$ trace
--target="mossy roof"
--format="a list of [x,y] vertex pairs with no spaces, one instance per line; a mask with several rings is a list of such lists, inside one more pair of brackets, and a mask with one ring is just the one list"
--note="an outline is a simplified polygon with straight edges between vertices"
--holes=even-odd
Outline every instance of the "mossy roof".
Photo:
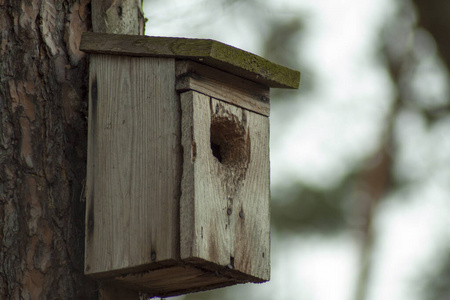
[[259,56],[211,39],[197,39],[162,37],[154,37],[134,35],[122,35],[87,32],[83,34],[80,49],[85,52],[117,55],[140,56],[170,57],[193,60],[251,80],[265,85],[270,87],[295,89],[299,87],[300,77],[300,72],[291,69],[271,62]]

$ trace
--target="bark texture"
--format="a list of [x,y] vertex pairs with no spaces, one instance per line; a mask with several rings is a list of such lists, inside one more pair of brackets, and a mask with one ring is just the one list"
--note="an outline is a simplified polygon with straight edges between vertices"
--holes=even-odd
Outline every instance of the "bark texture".
[[145,20],[143,15],[142,4],[142,0],[92,0],[92,22],[94,32],[99,32],[117,34],[125,34],[144,35]]
[[87,58],[79,49],[80,34],[90,28],[90,0],[0,0],[0,151],[0,299],[98,299],[97,284],[83,275],[84,237],[84,204],[82,196],[86,169],[87,95]]

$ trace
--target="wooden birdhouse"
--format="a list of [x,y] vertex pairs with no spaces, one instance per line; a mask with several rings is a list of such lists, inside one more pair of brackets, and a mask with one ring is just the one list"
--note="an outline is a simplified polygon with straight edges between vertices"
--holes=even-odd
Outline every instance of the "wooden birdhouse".
[[275,64],[255,55],[212,40],[84,33],[80,49],[90,54],[88,146],[85,273],[96,278],[161,297],[249,282],[266,282],[270,276],[269,141],[269,88],[298,88],[300,73]]

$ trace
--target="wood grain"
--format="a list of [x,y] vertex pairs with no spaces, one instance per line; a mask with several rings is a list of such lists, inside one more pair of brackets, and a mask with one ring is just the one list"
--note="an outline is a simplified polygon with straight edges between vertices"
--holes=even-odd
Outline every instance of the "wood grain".
[[218,175],[218,166],[214,160],[210,158],[211,153],[210,138],[210,112],[209,97],[195,92],[189,92],[181,94],[182,116],[182,141],[184,157],[182,184],[182,196],[180,202],[180,219],[181,259],[190,260],[202,259],[225,267],[230,263],[229,235],[226,229],[228,223],[226,194],[225,187],[221,185],[221,179]]
[[123,286],[135,290],[139,290],[146,293],[151,297],[165,297],[212,289],[232,285],[240,282],[238,280],[229,276],[220,275],[214,272],[209,272],[203,269],[196,268],[188,265],[181,265],[168,268],[160,269],[135,275],[134,274],[119,277],[113,281]]
[[82,37],[80,46],[80,50],[90,53],[113,54],[117,55],[138,56],[168,57],[180,59],[190,59],[265,85],[270,87],[296,89],[299,87],[300,79],[300,72],[291,69],[274,63],[254,54],[242,50],[210,39],[195,39],[163,37],[153,37],[134,35],[125,35],[85,32]]
[[102,55],[92,55],[90,70],[90,99],[87,190],[87,213],[85,269],[86,274],[115,274],[119,270],[123,270],[151,263],[177,259],[179,255],[178,244],[178,203],[180,194],[181,160],[179,103],[174,87],[175,69],[174,59],[157,58],[139,58]]
[[[253,111],[259,98],[268,95],[268,88],[235,76],[192,63],[179,65],[178,74],[191,76],[197,82],[187,87],[190,91],[176,94],[176,61],[172,58],[113,56],[94,53],[91,57],[90,76],[88,147],[85,273],[103,281],[106,287],[117,284],[131,290],[144,291],[153,296],[173,295],[247,282],[264,282],[270,278],[269,145],[269,118]],[[192,90],[195,85],[209,96]],[[111,289],[105,288],[103,292],[108,294]]]
[[244,272],[252,281],[261,282],[270,279],[270,223],[269,200],[269,122],[268,118],[196,92],[191,91],[181,94],[182,116],[182,143],[184,151],[184,159],[180,206],[180,221],[181,257],[184,261],[200,265],[204,262],[212,262],[220,266],[225,266],[234,272]]
[[191,61],[178,61],[176,64],[176,70],[177,78],[176,87],[179,92],[184,92],[190,90],[194,90],[229,103],[246,109],[266,116],[268,117],[270,112],[270,90],[268,87],[228,73]]

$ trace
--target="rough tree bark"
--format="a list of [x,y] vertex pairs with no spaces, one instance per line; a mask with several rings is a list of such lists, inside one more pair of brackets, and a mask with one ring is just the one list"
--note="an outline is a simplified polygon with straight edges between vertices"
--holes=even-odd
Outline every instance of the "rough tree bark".
[[118,34],[127,34],[144,35],[145,21],[143,16],[142,5],[142,0],[92,0],[92,14],[93,32],[100,32]]
[[[81,33],[91,29],[90,0],[0,0],[0,220],[0,299],[99,299],[97,283],[83,275],[84,238],[84,211],[83,192],[86,169],[87,98],[87,58],[79,49]],[[117,8],[120,20],[128,18],[127,12]],[[102,1],[110,6],[130,1],[112,1]]]
[[0,9],[1,44],[0,49],[0,220],[0,299],[97,299],[96,284],[83,275],[84,204],[81,199],[86,168],[87,62],[86,57],[78,48],[82,32],[90,29],[89,0],[58,1],[54,0],[36,0],[30,1],[2,0]]

